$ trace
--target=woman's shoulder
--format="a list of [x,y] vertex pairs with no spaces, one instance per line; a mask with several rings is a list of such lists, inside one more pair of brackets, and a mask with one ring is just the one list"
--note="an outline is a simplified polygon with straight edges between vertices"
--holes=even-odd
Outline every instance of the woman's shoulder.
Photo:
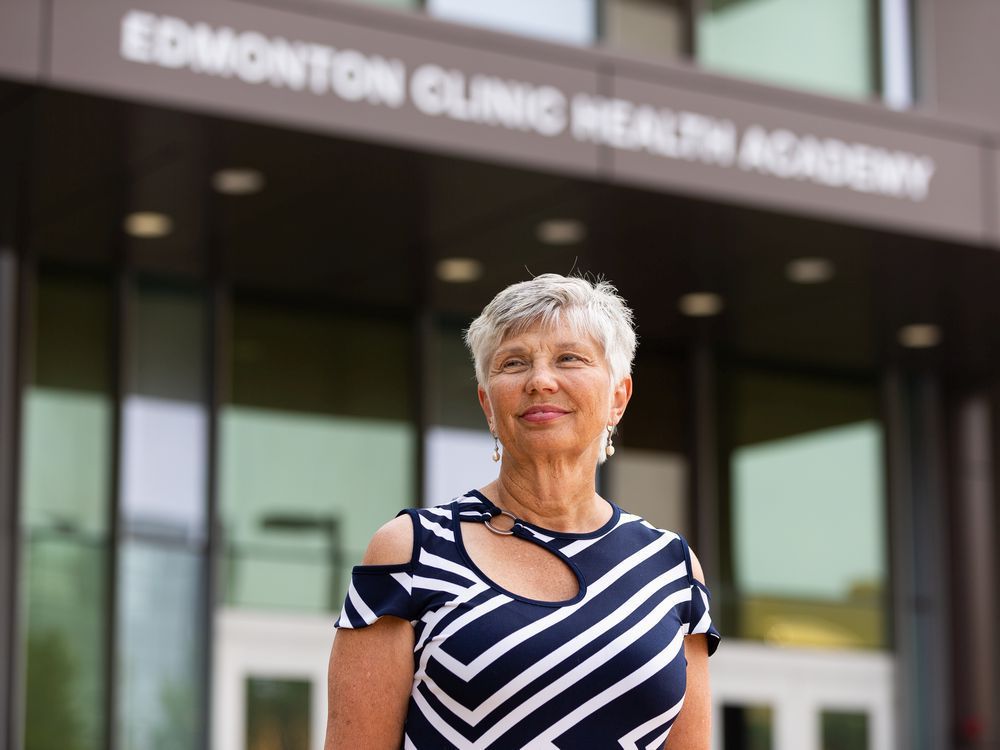
[[703,569],[697,557],[686,539],[681,533],[665,528],[659,528],[642,517],[621,508],[622,519],[633,522],[635,532],[642,534],[651,540],[658,539],[667,543],[669,547],[673,548],[677,555],[687,557],[690,563],[690,575],[701,583],[705,582]]
[[410,561],[412,557],[414,540],[414,531],[412,522],[408,516],[404,514],[396,517],[379,528],[370,540],[362,561],[362,565],[389,565],[404,564]]
[[427,529],[437,536],[450,534],[455,511],[461,512],[467,507],[479,503],[478,499],[466,495],[455,498],[444,504],[426,507],[404,509],[394,518],[379,528],[371,538],[362,561],[362,565],[393,565],[409,562],[416,553],[415,546],[419,529]]
[[656,538],[665,537],[667,541],[672,541],[676,539],[681,539],[680,534],[670,529],[658,527],[640,515],[631,512],[624,508],[620,507],[620,524],[630,524],[634,532],[642,534],[651,538]]

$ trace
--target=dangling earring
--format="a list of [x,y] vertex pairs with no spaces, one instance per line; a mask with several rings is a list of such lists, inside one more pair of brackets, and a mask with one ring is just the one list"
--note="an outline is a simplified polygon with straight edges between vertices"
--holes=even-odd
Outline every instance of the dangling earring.
[[501,460],[500,447],[497,434],[491,430],[491,433],[494,438],[494,450],[492,454],[492,458],[493,462],[498,462]]
[[606,455],[609,457],[613,456],[615,452],[614,446],[612,442],[612,434],[614,429],[614,425],[608,425],[607,428],[608,434],[607,441],[605,449]]

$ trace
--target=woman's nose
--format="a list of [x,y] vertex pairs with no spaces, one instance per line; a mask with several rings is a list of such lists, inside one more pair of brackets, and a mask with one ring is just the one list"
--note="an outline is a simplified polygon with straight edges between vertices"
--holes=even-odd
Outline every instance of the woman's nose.
[[558,383],[552,368],[544,364],[537,364],[532,366],[526,386],[527,392],[534,392],[543,391],[552,392],[558,390]]

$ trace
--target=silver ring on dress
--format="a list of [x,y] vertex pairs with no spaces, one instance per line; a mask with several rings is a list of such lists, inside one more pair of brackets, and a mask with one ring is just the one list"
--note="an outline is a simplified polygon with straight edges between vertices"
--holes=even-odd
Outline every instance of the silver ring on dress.
[[[514,535],[513,526],[509,529],[506,530],[497,528],[492,524],[493,518],[492,516],[485,521],[485,526],[494,533],[501,535]],[[515,525],[518,521],[516,516],[510,512],[505,510],[500,510],[498,514],[510,518]]]

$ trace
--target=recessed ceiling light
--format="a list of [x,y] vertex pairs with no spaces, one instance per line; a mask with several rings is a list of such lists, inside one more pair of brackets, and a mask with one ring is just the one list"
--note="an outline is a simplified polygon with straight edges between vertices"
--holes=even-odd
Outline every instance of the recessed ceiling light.
[[827,259],[816,257],[806,257],[793,260],[786,265],[786,276],[791,282],[802,284],[815,284],[827,282],[834,276],[835,272],[833,263]]
[[142,212],[134,212],[126,216],[124,222],[124,230],[130,235],[137,238],[159,238],[170,234],[173,228],[173,220],[166,214],[155,212],[144,211]]
[[481,278],[484,272],[484,267],[483,263],[473,258],[459,257],[441,259],[436,266],[436,274],[440,280],[453,283],[466,283],[475,281]]
[[942,337],[942,333],[939,326],[931,324],[913,324],[904,326],[899,330],[898,337],[900,344],[909,348],[928,348],[936,346],[940,343]]
[[263,189],[265,180],[263,174],[258,170],[247,168],[225,168],[215,172],[212,177],[212,185],[217,192],[229,195],[246,195],[256,193]]
[[683,314],[694,317],[705,317],[717,315],[722,311],[724,304],[720,295],[708,292],[698,292],[683,295],[678,301],[678,307]]
[[571,219],[550,219],[539,223],[536,231],[537,237],[542,243],[553,245],[567,245],[579,243],[586,237],[586,228],[582,222]]

